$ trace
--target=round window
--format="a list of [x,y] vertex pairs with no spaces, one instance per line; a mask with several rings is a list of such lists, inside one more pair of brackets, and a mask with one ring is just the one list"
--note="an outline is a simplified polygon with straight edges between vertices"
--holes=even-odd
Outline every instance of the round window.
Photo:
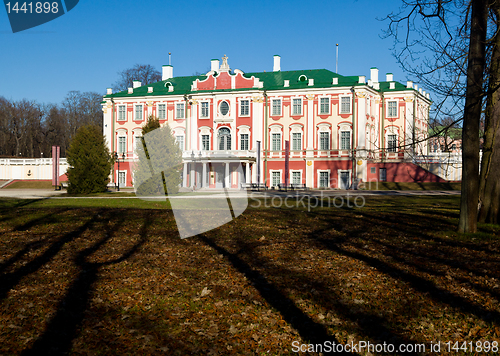
[[220,110],[219,108],[220,113],[224,116],[228,114],[229,110],[229,106],[228,102],[224,101],[220,104]]

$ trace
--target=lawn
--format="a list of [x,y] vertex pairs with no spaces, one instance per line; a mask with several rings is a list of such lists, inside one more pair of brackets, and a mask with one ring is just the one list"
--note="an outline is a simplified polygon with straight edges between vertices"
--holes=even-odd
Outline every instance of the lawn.
[[[459,197],[367,197],[366,206],[359,208],[319,207],[315,209],[278,207],[249,208],[232,222],[198,236],[180,240],[172,211],[165,206],[143,207],[140,200],[130,199],[127,208],[106,205],[105,200],[68,205],[30,200],[0,199],[0,355],[73,354],[82,355],[289,355],[301,345],[329,342],[348,344],[364,341],[374,344],[412,345],[425,344],[426,351],[411,354],[430,354],[430,345],[441,341],[441,354],[446,354],[447,347],[465,347],[457,354],[475,354],[477,342],[493,351],[500,335],[500,226],[482,225],[478,234],[461,235],[454,232],[458,219]],[[356,353],[366,355],[366,348]]]

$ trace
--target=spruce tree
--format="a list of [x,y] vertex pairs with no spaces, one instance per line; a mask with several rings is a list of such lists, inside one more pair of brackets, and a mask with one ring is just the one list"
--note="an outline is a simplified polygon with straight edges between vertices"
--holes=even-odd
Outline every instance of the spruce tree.
[[168,125],[160,127],[159,119],[150,115],[147,122],[142,129],[143,138],[141,138],[142,145],[138,145],[136,149],[136,153],[139,159],[135,166],[134,173],[134,185],[136,192],[139,196],[160,196],[168,194],[174,194],[178,192],[181,182],[181,172],[182,152],[177,144],[170,128]]
[[79,129],[70,144],[67,154],[67,160],[70,167],[67,172],[68,180],[68,193],[79,193],[86,194],[106,191],[112,166],[112,159],[105,142],[105,139],[100,128],[95,125],[86,125]]

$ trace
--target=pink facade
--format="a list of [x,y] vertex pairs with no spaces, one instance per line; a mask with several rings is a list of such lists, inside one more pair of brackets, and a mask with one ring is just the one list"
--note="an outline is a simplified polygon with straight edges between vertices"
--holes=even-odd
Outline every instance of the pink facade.
[[[103,101],[104,119],[104,130],[111,152],[125,153],[126,158],[114,172],[112,180],[120,180],[120,185],[132,186],[131,162],[135,159],[134,148],[143,126],[150,115],[158,117],[163,125],[168,124],[184,153],[183,186],[205,188],[240,188],[246,183],[261,183],[270,187],[285,182],[285,140],[290,142],[289,178],[291,183],[305,185],[310,188],[348,188],[355,179],[364,182],[381,177],[388,181],[436,181],[436,177],[417,166],[409,163],[415,155],[427,154],[427,147],[415,143],[427,137],[429,97],[410,82],[405,85],[394,81],[389,73],[385,82],[378,82],[378,70],[372,68],[373,77],[366,82],[365,76],[345,77],[326,70],[308,70],[247,73],[229,68],[226,56],[221,66],[212,60],[212,70],[205,75],[188,77],[170,77],[156,83],[113,94],[108,92]],[[224,163],[208,159],[211,153],[229,157]],[[261,145],[261,156],[257,157],[257,144]],[[260,177],[256,174],[260,163]]]

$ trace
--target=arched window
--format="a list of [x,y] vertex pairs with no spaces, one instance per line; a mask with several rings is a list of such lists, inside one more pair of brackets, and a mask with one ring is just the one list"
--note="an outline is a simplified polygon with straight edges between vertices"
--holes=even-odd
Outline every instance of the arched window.
[[231,138],[230,131],[229,129],[224,127],[219,130],[218,133],[219,150],[231,150]]

